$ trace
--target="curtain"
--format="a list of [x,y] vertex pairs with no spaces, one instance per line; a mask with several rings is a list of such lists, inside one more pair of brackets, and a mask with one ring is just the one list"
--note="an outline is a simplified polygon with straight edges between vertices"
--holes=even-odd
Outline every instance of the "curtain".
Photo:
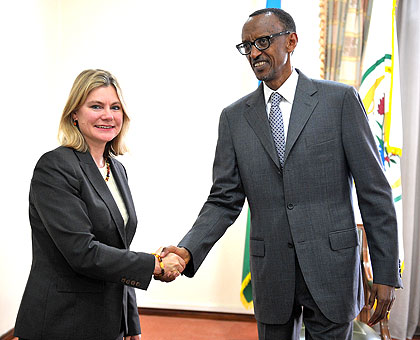
[[420,120],[420,9],[420,1],[406,0],[399,0],[397,14],[397,30],[399,46],[401,94],[403,129],[402,179],[403,197],[403,233],[405,268],[403,275],[404,289],[396,291],[397,297],[389,321],[389,326],[392,337],[398,339],[412,338],[419,324],[420,310],[420,235],[419,231],[420,225],[420,155],[419,142]]
[[359,88],[362,70],[361,65],[364,47],[366,42],[372,5],[373,0],[320,0],[320,11],[321,33],[320,38],[321,78],[331,80],[339,81]]

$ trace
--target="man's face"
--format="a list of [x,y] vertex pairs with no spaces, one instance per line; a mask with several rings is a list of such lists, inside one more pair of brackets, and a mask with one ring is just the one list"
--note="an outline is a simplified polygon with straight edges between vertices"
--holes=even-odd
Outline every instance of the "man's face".
[[[263,81],[273,90],[277,90],[288,77],[291,72],[291,67],[289,55],[295,48],[297,41],[296,33],[284,35],[271,38],[271,43],[269,48],[262,51],[253,46],[251,52],[247,57],[250,64],[258,80]],[[242,42],[252,42],[261,37],[266,36],[284,31],[284,26],[274,14],[270,13],[266,13],[249,18],[245,24],[242,31]]]

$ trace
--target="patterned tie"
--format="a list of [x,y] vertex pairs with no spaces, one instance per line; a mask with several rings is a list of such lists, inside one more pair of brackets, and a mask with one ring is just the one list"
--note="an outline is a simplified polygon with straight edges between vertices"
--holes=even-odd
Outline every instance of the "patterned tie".
[[282,168],[284,163],[285,143],[284,126],[282,113],[279,105],[283,98],[279,93],[273,92],[271,96],[271,106],[269,116],[269,121],[275,145],[279,158]]

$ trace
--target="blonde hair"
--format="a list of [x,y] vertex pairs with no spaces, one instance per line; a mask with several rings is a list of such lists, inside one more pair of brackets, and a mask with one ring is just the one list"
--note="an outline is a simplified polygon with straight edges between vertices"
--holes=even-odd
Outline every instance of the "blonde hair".
[[59,125],[58,134],[58,138],[61,145],[72,148],[81,152],[87,152],[89,147],[78,127],[74,125],[74,121],[72,115],[83,105],[91,91],[102,86],[113,86],[121,103],[123,114],[123,123],[120,133],[112,140],[107,143],[104,152],[104,157],[121,155],[128,151],[124,141],[124,138],[128,130],[130,120],[127,114],[126,107],[123,100],[121,89],[115,77],[110,72],[98,69],[89,69],[80,73],[75,80],[72,87],[66,104],[63,111]]

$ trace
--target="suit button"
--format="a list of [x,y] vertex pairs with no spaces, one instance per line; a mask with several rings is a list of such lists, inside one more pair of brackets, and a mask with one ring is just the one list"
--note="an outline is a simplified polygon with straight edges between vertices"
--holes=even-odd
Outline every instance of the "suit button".
[[136,281],[133,280],[130,282],[132,286],[134,286],[136,282]]
[[125,283],[126,281],[125,277],[124,279],[123,277],[121,280],[122,283]]
[[140,286],[140,282],[136,282],[136,287],[139,287]]
[[292,210],[294,207],[295,206],[291,203],[290,203],[288,204],[287,205],[287,209]]
[[289,242],[288,243],[288,247],[290,248],[294,248],[294,247],[293,243]]

